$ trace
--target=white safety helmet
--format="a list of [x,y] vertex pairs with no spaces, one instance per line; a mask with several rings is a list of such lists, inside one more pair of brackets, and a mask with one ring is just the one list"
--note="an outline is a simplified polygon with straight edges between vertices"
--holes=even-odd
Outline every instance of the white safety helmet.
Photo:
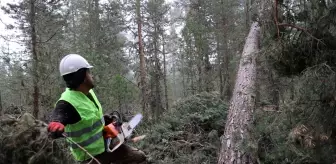
[[77,71],[82,68],[92,68],[93,66],[88,63],[86,59],[81,56],[77,54],[69,54],[62,58],[62,59],[60,63],[59,68],[61,76],[67,75],[68,74],[73,73]]

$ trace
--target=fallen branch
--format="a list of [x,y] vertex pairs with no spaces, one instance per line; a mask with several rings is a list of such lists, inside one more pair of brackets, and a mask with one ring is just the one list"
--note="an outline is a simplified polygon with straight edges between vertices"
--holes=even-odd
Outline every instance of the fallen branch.
[[17,120],[13,118],[8,118],[6,119],[7,118],[0,120],[0,124],[5,125],[12,125],[17,122]]
[[131,141],[135,143],[139,141],[144,139],[146,136],[147,135],[141,135],[143,136],[138,136],[131,139]]
[[186,144],[190,146],[197,145],[203,147],[205,146],[200,143],[196,142],[191,143],[193,142],[189,142],[184,140],[178,140],[174,142],[176,142]]

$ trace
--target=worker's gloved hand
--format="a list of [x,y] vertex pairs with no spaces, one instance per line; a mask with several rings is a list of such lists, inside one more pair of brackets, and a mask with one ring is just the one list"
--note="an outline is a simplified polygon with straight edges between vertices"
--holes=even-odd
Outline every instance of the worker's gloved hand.
[[58,122],[50,122],[48,126],[48,132],[50,132],[51,137],[55,139],[58,138],[63,137],[62,134],[64,131],[64,125],[62,123]]

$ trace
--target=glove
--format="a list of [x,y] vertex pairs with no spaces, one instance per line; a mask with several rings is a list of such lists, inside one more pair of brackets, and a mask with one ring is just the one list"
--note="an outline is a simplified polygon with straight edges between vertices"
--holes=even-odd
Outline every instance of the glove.
[[64,125],[62,123],[58,122],[50,122],[48,126],[48,132],[50,132],[52,138],[56,139],[57,138],[63,137],[62,133],[64,132]]

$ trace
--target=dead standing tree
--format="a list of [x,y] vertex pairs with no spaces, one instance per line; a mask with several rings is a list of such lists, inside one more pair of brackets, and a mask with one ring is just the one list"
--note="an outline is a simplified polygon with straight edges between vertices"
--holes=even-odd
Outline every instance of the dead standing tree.
[[252,163],[252,157],[248,152],[244,152],[241,147],[242,143],[246,141],[248,142],[249,137],[249,128],[255,106],[256,70],[256,62],[255,58],[259,50],[259,42],[260,28],[258,22],[254,22],[251,27],[245,45],[244,50],[241,57],[239,67],[237,74],[236,82],[230,104],[228,116],[225,126],[225,130],[224,134],[221,139],[221,147],[218,162],[218,164],[243,164]]

